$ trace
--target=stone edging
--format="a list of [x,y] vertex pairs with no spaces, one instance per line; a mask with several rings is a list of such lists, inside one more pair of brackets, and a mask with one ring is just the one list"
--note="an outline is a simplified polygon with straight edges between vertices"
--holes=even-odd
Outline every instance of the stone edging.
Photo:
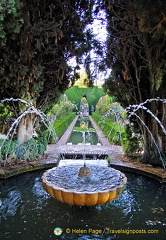
[[122,165],[114,164],[110,164],[110,167],[112,167],[118,170],[123,171],[135,173],[151,178],[152,178],[161,182],[162,183],[166,183],[166,177],[163,177],[157,174],[150,172],[149,172],[145,170],[133,167]]
[[57,165],[57,163],[43,163],[45,164],[41,164],[32,166],[23,167],[9,171],[7,169],[6,171],[1,169],[0,172],[0,180],[3,180],[14,176],[28,172],[29,172],[42,169],[48,169],[54,167],[58,166]]

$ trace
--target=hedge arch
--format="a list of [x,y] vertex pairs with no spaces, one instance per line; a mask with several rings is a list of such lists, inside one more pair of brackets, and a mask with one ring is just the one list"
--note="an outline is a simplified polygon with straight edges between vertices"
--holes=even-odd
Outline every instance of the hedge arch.
[[[79,112],[80,110],[80,104],[82,97],[85,97],[87,99],[89,107],[90,106],[94,105],[94,110],[95,108],[97,103],[101,96],[104,96],[106,94],[103,89],[97,86],[95,86],[91,88],[85,87],[81,88],[78,86],[73,86],[65,91],[65,93],[70,101],[76,105]],[[89,109],[91,109],[90,107]]]

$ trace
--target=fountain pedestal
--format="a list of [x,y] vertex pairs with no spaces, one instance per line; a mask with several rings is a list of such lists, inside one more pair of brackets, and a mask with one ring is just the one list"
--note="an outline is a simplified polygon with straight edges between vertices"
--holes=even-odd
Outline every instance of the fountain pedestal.
[[83,167],[79,165],[70,165],[68,166],[56,167],[49,170],[44,173],[42,177],[42,181],[44,188],[47,192],[49,194],[54,198],[61,202],[66,203],[70,205],[83,206],[88,206],[101,205],[112,201],[118,197],[124,190],[126,185],[127,179],[124,174],[119,171],[112,168],[96,165],[91,165],[87,168],[86,166]]

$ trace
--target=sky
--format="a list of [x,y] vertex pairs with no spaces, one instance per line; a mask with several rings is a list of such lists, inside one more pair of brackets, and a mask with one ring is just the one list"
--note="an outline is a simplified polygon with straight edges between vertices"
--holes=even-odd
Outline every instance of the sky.
[[[95,35],[96,39],[100,41],[103,46],[103,50],[104,49],[104,45],[106,41],[107,37],[106,22],[106,20],[105,13],[102,11],[98,13],[97,17],[95,17],[93,24],[90,24],[86,27],[92,30]],[[95,79],[94,85],[100,85],[100,86],[104,83],[104,79],[106,79],[110,74],[111,70],[109,68],[107,72],[94,72],[98,75],[97,76]],[[76,66],[76,64],[75,57],[68,62],[68,63],[72,65],[72,66]],[[91,57],[93,57],[98,59],[100,58],[96,55],[95,54],[93,50],[91,52]],[[95,69],[93,64],[91,64],[91,68],[94,69]],[[81,70],[83,68],[84,70],[84,66],[82,65],[80,65]]]

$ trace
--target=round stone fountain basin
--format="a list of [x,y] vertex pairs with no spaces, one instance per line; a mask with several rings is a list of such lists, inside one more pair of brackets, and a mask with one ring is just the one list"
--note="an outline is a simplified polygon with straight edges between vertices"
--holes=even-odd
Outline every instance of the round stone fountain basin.
[[119,171],[114,169],[103,166],[95,165],[88,165],[89,170],[90,168],[91,175],[87,177],[80,177],[78,174],[79,170],[83,165],[69,165],[67,166],[55,167],[45,172],[42,177],[42,181],[44,188],[47,192],[49,194],[54,198],[61,202],[66,203],[70,205],[83,206],[88,206],[101,205],[105,203],[110,202],[119,197],[124,190],[126,185],[127,179],[125,175]]

